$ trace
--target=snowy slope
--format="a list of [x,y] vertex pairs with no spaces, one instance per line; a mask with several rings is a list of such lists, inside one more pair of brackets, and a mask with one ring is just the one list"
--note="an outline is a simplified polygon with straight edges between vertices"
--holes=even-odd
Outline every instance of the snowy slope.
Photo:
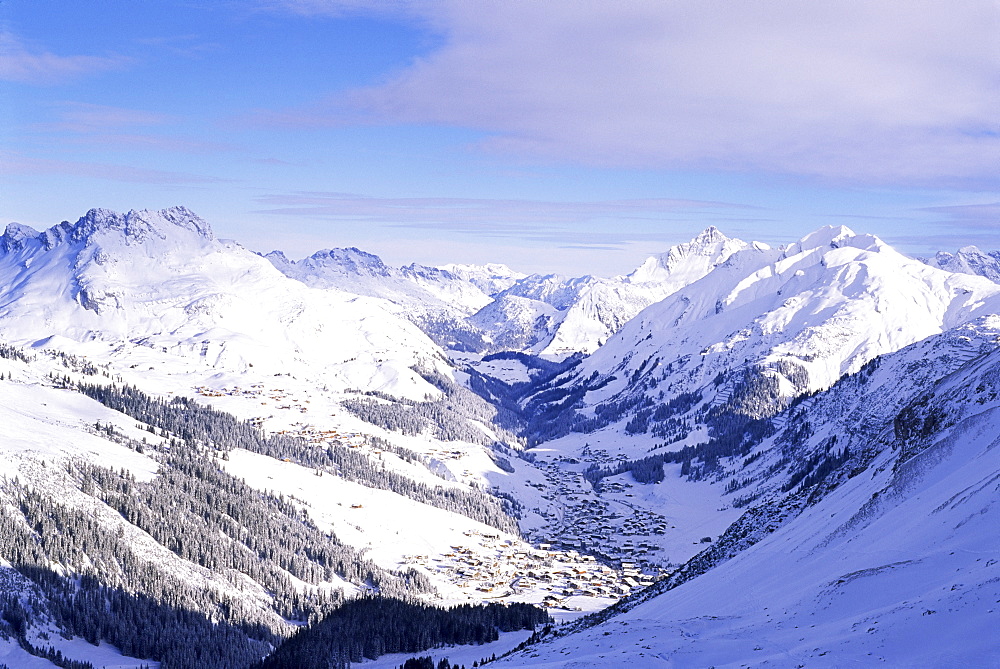
[[689,242],[677,245],[662,254],[650,257],[629,275],[606,278],[588,276],[569,278],[558,275],[532,275],[521,279],[497,295],[495,301],[473,317],[474,322],[491,335],[494,348],[527,350],[560,357],[579,352],[591,353],[643,309],[706,275],[734,253],[752,246],[739,240],[729,238],[711,226]]
[[[552,667],[816,666],[993,667],[1000,661],[995,629],[1000,618],[1000,538],[994,530],[1000,522],[1000,318],[992,315],[889,355],[809,401],[783,431],[762,443],[753,469],[741,466],[742,456],[724,461],[722,479],[745,476],[768,490],[724,536],[659,587],[660,594],[643,596],[616,615],[602,615],[594,626],[536,645],[497,664],[501,666]],[[788,486],[789,475],[829,445],[836,434],[838,450],[849,446],[851,458],[817,478]]]
[[32,344],[53,336],[79,342],[97,341],[139,345],[170,353],[183,365],[189,360],[222,370],[245,370],[251,367],[264,374],[294,371],[345,387],[364,387],[417,398],[435,390],[409,368],[417,364],[435,366],[440,350],[412,324],[387,310],[380,301],[331,290],[311,289],[280,274],[270,263],[232,242],[216,240],[207,223],[182,207],[156,212],[143,211],[124,214],[94,209],[74,224],[63,223],[37,235],[22,228],[8,229],[0,244],[0,334],[9,341]]
[[546,302],[517,295],[501,293],[496,299],[471,317],[470,322],[486,334],[488,348],[500,350],[513,350],[518,351],[537,350],[538,346],[549,340],[564,317],[566,313]]
[[[52,376],[80,378],[79,374],[64,366],[60,357],[40,355],[29,363],[4,357],[0,361],[0,419],[4,426],[0,449],[0,507],[5,514],[13,511],[15,498],[27,489],[75,510],[115,532],[129,552],[118,558],[159,574],[163,582],[179,582],[203,592],[215,592],[259,610],[276,625],[284,624],[273,612],[269,613],[269,596],[260,586],[250,587],[181,558],[139,528],[125,521],[118,512],[84,492],[65,468],[68,462],[85,463],[127,472],[141,483],[155,478],[160,464],[148,454],[140,453],[94,427],[98,424],[120,435],[155,446],[164,441],[140,429],[133,420],[75,392],[52,385]],[[158,662],[129,658],[107,643],[94,645],[79,637],[66,637],[53,625],[28,629],[28,640],[39,648],[53,647],[72,660],[92,662],[97,666],[132,668],[160,666]],[[0,557],[0,593],[22,597],[25,602],[38,595],[29,581],[12,569],[6,555]],[[12,667],[51,667],[46,660],[29,655],[13,640],[0,639],[0,660]],[[102,561],[97,563],[108,582],[115,582],[125,570],[121,565]],[[45,537],[46,544],[60,540],[56,537]]]
[[[95,365],[85,358],[50,350],[38,352],[4,346],[0,355],[0,419],[6,427],[0,445],[0,522],[24,523],[28,513],[19,501],[29,493],[82,514],[103,530],[92,541],[92,563],[57,532],[39,537],[40,543],[60,556],[49,564],[55,573],[72,577],[83,572],[118,585],[126,571],[140,569],[148,571],[147,590],[165,589],[170,603],[176,588],[226,601],[224,607],[195,608],[195,612],[229,623],[228,614],[248,616],[285,636],[293,630],[274,610],[268,585],[235,570],[183,558],[177,544],[162,542],[140,527],[141,522],[101,500],[93,488],[81,484],[78,471],[88,465],[126,474],[138,485],[152,484],[168,475],[163,459],[176,447],[160,432],[73,390],[75,381],[121,384],[132,379],[148,387],[183,387],[183,378],[199,378],[197,370],[186,372],[175,361],[172,371],[143,374],[130,369],[120,378],[109,364]],[[505,533],[456,512],[416,501],[406,495],[353,481],[281,458],[236,449],[209,455],[220,471],[230,471],[261,493],[290,498],[325,532],[334,532],[340,542],[390,570],[420,568],[435,589],[434,602],[460,602],[506,597],[539,603],[546,592],[540,587],[486,593],[473,587],[457,571],[495,554],[498,546],[512,555],[533,551],[515,534]],[[7,534],[0,532],[0,598],[22,597],[36,613],[28,629],[28,639],[46,649],[51,641],[66,657],[124,667],[158,666],[156,662],[133,661],[106,644],[98,648],[79,638],[64,640],[56,623],[44,623],[46,607],[58,604],[24,588],[4,558],[24,569],[22,555],[10,551]],[[307,437],[318,432],[301,424],[302,409],[323,411],[324,394],[303,394],[301,381],[284,376],[270,379],[266,391],[259,381],[233,396],[200,386],[206,397],[235,408],[267,402],[275,420],[289,422],[287,433]],[[394,472],[431,487],[466,490],[442,461],[398,458],[385,440],[372,449],[361,435],[341,432],[336,441],[348,440],[358,456],[369,460],[372,467]],[[480,446],[412,437],[408,445],[433,451],[448,447],[447,458],[469,469],[500,471]],[[290,572],[282,576],[293,589],[359,593],[364,582],[347,582],[341,577],[305,584]],[[12,666],[50,666],[41,660],[31,660],[14,645],[9,647],[0,641],[0,657],[9,657]],[[577,566],[568,556],[552,553],[546,559],[564,571]],[[464,553],[454,562],[443,557],[462,544]],[[611,602],[590,597],[585,602],[593,609]],[[178,519],[167,515],[152,522],[173,525]],[[226,378],[260,379],[249,371]],[[159,367],[169,354],[153,351]],[[228,503],[223,495],[216,498],[224,514]],[[474,585],[496,578],[495,574],[481,577]],[[5,622],[0,621],[0,639],[8,630]],[[519,576],[511,567],[508,582]],[[182,510],[190,502],[174,500]],[[259,529],[250,526],[233,534]]]
[[288,260],[279,250],[263,256],[286,275],[314,287],[333,288],[356,294],[383,298],[405,307],[421,306],[450,307],[461,313],[471,313],[488,304],[491,298],[472,281],[443,269],[414,264],[400,268],[388,267],[379,257],[354,248],[323,250],[299,261]]
[[[580,395],[581,403],[556,419],[568,423],[594,416],[602,404],[619,406],[617,431],[639,411],[649,411],[628,431],[642,435],[656,426],[652,413],[658,404],[684,393],[694,394],[693,408],[714,408],[754,418],[777,412],[793,397],[827,387],[877,355],[890,352],[984,314],[1000,312],[1000,289],[984,278],[936,270],[896,252],[879,239],[841,227],[822,229],[781,250],[756,247],[736,252],[706,276],[640,313],[591,356],[550,386]],[[594,426],[588,432],[608,424],[605,419]]]
[[948,271],[982,276],[1000,284],[1000,251],[986,252],[981,251],[978,247],[969,245],[960,249],[956,253],[940,252],[926,262],[931,265]]

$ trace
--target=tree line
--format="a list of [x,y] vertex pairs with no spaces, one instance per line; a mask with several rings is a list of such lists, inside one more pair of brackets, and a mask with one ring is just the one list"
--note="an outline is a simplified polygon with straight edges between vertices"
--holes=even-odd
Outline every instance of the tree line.
[[240,448],[277,459],[287,459],[301,465],[326,470],[343,478],[370,487],[390,491],[431,506],[455,512],[498,529],[515,534],[519,533],[517,522],[505,510],[510,505],[485,491],[454,486],[431,486],[387,469],[363,453],[337,442],[317,446],[295,436],[279,434],[265,435],[255,426],[228,413],[216,410],[185,397],[176,397],[168,401],[152,397],[133,386],[80,383],[73,386],[82,393],[113,409],[160,430],[161,436],[174,436],[182,442],[198,443],[224,451]]
[[483,605],[466,604],[447,608],[436,607],[425,603],[407,602],[376,597],[365,597],[348,601],[336,611],[287,640],[276,652],[261,662],[257,669],[344,669],[353,663],[391,653],[412,653],[449,645],[487,643],[499,639],[499,633],[527,629],[551,622],[549,615],[537,606],[521,603],[507,604],[491,603]]

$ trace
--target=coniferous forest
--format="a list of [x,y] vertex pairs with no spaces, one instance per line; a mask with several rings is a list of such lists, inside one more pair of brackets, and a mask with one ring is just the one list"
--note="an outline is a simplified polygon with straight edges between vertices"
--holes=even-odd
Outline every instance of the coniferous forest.
[[417,603],[373,597],[351,600],[316,624],[288,640],[273,654],[260,664],[258,669],[342,669],[351,663],[391,653],[417,652],[446,645],[487,643],[498,639],[500,633],[532,628],[552,621],[546,613],[534,605],[516,603],[510,604],[463,605],[445,609]]
[[[23,650],[68,669],[87,669],[91,665],[64,657],[61,652],[28,636],[28,629],[50,626],[92,643],[109,642],[128,656],[160,662],[163,669],[242,669],[272,655],[265,666],[304,666],[306,654],[333,667],[391,652],[416,652],[448,643],[482,643],[496,639],[499,631],[532,628],[549,617],[534,605],[468,605],[445,610],[422,603],[415,596],[434,591],[426,576],[415,570],[388,572],[315,525],[307,514],[286,498],[254,490],[219,467],[218,459],[234,447],[293,461],[470,516],[500,528],[516,530],[516,523],[504,510],[510,502],[482,491],[428,486],[379,468],[363,454],[335,443],[321,449],[286,435],[265,436],[251,425],[187,399],[157,400],[134,388],[70,383],[68,378],[52,378],[62,388],[80,392],[134,418],[158,439],[135,441],[107,425],[95,424],[92,431],[157,460],[159,474],[146,482],[129,473],[78,460],[57,466],[76,488],[94,501],[89,509],[13,479],[0,480],[0,490],[13,504],[0,506],[0,554],[15,568],[3,577],[15,579],[0,598],[0,637],[16,640]],[[164,563],[137,556],[133,536],[94,515],[98,509],[108,509],[163,548],[224,582],[225,587],[195,587]],[[262,589],[264,609],[231,594],[247,587]],[[328,583],[341,579],[367,595],[348,600]]]

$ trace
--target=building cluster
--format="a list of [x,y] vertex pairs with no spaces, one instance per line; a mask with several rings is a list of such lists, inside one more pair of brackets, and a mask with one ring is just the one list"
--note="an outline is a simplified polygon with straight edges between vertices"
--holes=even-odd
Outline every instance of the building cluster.
[[[275,434],[285,434],[301,438],[313,445],[322,445],[334,443],[354,448],[361,448],[367,443],[362,435],[350,432],[344,432],[334,429],[320,429],[310,424],[296,422],[291,424],[291,429],[278,431]],[[375,453],[380,453],[381,449],[374,449]]]
[[[666,533],[671,527],[664,517],[629,503],[629,484],[603,480],[601,492],[618,498],[614,505],[596,492],[579,470],[581,463],[573,459],[562,458],[548,462],[536,462],[547,478],[547,484],[533,484],[550,504],[537,510],[548,522],[529,538],[539,543],[539,549],[528,549],[488,536],[480,537],[495,555],[484,557],[483,551],[457,546],[443,557],[410,556],[410,561],[447,576],[448,580],[479,598],[503,598],[533,593],[550,606],[565,606],[568,597],[617,598],[651,583],[665,559],[652,536]],[[297,400],[290,392],[255,384],[247,388],[214,389],[202,386],[195,389],[203,397],[254,397],[265,405],[273,403],[277,409],[307,411],[309,400]],[[279,433],[298,437],[318,446],[335,444],[381,452],[378,447],[370,445],[362,435],[297,422]],[[427,455],[440,461],[459,460],[467,453],[444,445],[430,448]],[[586,449],[587,461],[609,466],[613,461],[606,452]],[[261,427],[270,416],[262,416],[250,420]],[[473,476],[467,469],[461,477]],[[618,570],[606,565],[619,565]]]
[[632,496],[627,485],[619,482],[602,482],[602,493],[620,494],[616,512],[608,500],[596,494],[591,485],[580,472],[566,466],[566,460],[538,464],[549,480],[548,493],[542,496],[551,503],[550,508],[538,510],[548,523],[532,536],[539,538],[544,537],[554,545],[565,550],[575,550],[598,556],[606,562],[616,564],[632,562],[650,566],[662,564],[667,557],[658,555],[660,548],[653,536],[664,534],[673,528],[665,517],[630,503],[627,498]]
[[[281,389],[267,389],[264,384],[256,383],[247,388],[238,387],[215,389],[204,386],[195,386],[194,390],[198,395],[209,398],[230,397],[259,398],[261,404],[266,405],[270,402],[279,403],[274,407],[280,410],[292,410],[304,413],[309,412],[310,399],[300,400],[288,391]],[[320,429],[308,423],[295,422],[291,424],[291,429],[274,431],[275,434],[284,434],[301,438],[315,445],[334,443],[360,449],[366,442],[363,436],[357,433],[345,432],[334,429]],[[272,414],[267,416],[255,416],[248,420],[259,428],[270,418],[275,418]]]
[[285,389],[266,389],[264,384],[256,383],[247,388],[238,387],[217,389],[197,385],[194,389],[198,395],[211,398],[226,397],[258,398],[261,405],[267,405],[269,401],[279,403],[276,408],[283,410],[295,410],[306,414],[310,408],[304,405],[311,403],[307,400],[299,401]]
[[615,569],[575,550],[560,550],[547,543],[542,543],[536,548],[494,535],[468,531],[465,535],[476,538],[476,547],[456,545],[442,556],[410,555],[404,557],[407,563],[421,566],[430,572],[440,575],[476,599],[513,599],[538,603],[548,607],[575,610],[580,602],[570,598],[618,599],[639,588],[651,585],[659,574],[643,572],[636,563],[624,563],[621,569]]

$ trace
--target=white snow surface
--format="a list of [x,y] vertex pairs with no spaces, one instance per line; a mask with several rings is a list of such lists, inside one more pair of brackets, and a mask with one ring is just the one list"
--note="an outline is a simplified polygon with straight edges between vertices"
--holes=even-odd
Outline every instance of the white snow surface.
[[[832,422],[815,422],[823,430],[806,443],[809,450],[835,433],[859,453],[867,452],[866,465],[785,523],[777,516],[763,517],[762,539],[710,570],[588,628],[534,646],[500,662],[496,666],[563,668],[642,667],[803,667],[883,666],[904,667],[994,667],[1000,663],[1000,645],[996,636],[1000,607],[1000,463],[1000,317],[989,317],[886,357],[869,375],[847,382],[816,398],[803,417],[838,415]],[[939,411],[942,428],[917,443],[893,435],[893,409],[883,406],[883,396],[918,410]],[[766,442],[763,468],[782,454],[779,443]],[[773,508],[791,510],[803,500],[792,495]],[[914,375],[891,387],[908,369]],[[978,354],[956,358],[956,354],[975,349]],[[743,475],[735,461],[733,474]]]
[[529,350],[551,356],[562,356],[578,352],[591,353],[644,308],[672,294],[709,273],[735,252],[755,246],[736,239],[730,239],[711,226],[687,243],[676,245],[664,253],[649,258],[630,274],[609,278],[591,277],[568,278],[557,275],[533,275],[522,279],[496,296],[496,300],[474,316],[473,321],[490,335],[497,348]]
[[234,243],[215,240],[207,223],[184,208],[175,208],[157,212],[141,211],[124,214],[94,209],[74,224],[63,223],[33,237],[20,232],[4,236],[0,258],[0,335],[12,342],[30,344],[58,335],[80,343],[92,340],[135,344],[160,350],[213,367],[238,371],[253,368],[262,373],[296,372],[341,387],[362,387],[417,399],[437,391],[409,368],[415,365],[438,366],[439,350],[416,326],[386,309],[381,301],[332,290],[311,289],[282,275],[268,262]]
[[447,659],[451,665],[464,665],[468,669],[472,669],[473,663],[493,655],[501,655],[511,650],[532,635],[530,631],[514,632],[500,633],[500,639],[494,642],[478,645],[447,646],[442,648],[435,648],[419,653],[399,653],[385,655],[375,660],[368,660],[352,665],[362,669],[397,669],[408,659],[412,657],[432,657],[436,665],[443,659]]
[[[87,356],[118,382],[131,382],[158,396],[199,394],[222,410],[307,437],[332,430],[361,447],[360,433],[378,436],[428,458],[428,467],[380,453],[380,465],[430,485],[494,485],[515,495],[525,507],[522,528],[536,544],[589,530],[627,556],[643,542],[650,564],[682,563],[719,538],[747,507],[734,504],[739,495],[800,504],[781,490],[798,461],[782,465],[789,431],[807,419],[811,426],[798,457],[819,453],[834,435],[855,454],[871,453],[860,472],[726,562],[595,627],[536,646],[501,665],[559,667],[846,666],[1000,666],[997,640],[1000,468],[1000,359],[1000,288],[983,269],[991,255],[966,249],[935,267],[899,254],[876,238],[841,227],[823,229],[778,249],[726,239],[714,228],[616,279],[522,277],[504,267],[389,268],[355,248],[320,253],[297,280],[280,273],[277,255],[266,259],[214,237],[208,224],[184,208],[119,214],[101,209],[41,233],[13,224],[0,239],[0,339],[27,346],[39,356],[31,365],[0,358],[0,475],[43,488],[127,531],[138,555],[201,587],[221,589],[266,605],[266,592],[241,590],[178,557],[76,488],[57,465],[71,457],[129,470],[142,481],[157,475],[156,461],[101,437],[92,427],[98,421],[138,439],[154,438],[126,417],[70,391],[56,389],[47,373],[66,373],[46,348]],[[717,375],[768,364],[785,397],[835,386],[774,418],[779,431],[759,444],[754,462],[724,461],[717,479],[688,482],[669,464],[663,483],[638,486],[627,473],[607,478],[600,495],[581,476],[587,465],[648,456],[661,440],[647,434],[626,435],[620,422],[592,434],[574,433],[534,448],[535,464],[515,457],[502,469],[486,447],[389,432],[348,415],[337,403],[354,390],[376,390],[417,401],[440,392],[411,368],[428,367],[461,381],[438,345],[402,315],[402,304],[455,308],[494,338],[491,345],[557,354],[594,351],[562,379],[564,388],[587,382],[581,412],[636,391],[655,399],[700,390],[706,403],[732,389],[728,380],[714,384]],[[461,543],[476,559],[490,555],[498,541],[530,553],[531,546],[453,513],[244,450],[219,463],[257,489],[278,491],[308,510],[315,521],[387,568],[416,565],[432,576],[446,602],[491,598],[459,587],[431,564]],[[939,411],[932,443],[916,445],[894,437],[894,418],[927,406]],[[530,368],[516,361],[494,360],[477,368],[509,383],[531,380]],[[316,288],[327,271],[350,276],[358,296],[328,284]],[[0,644],[0,662],[34,668],[15,646]],[[808,374],[805,384],[775,372],[777,361],[792,362]],[[594,610],[612,600],[573,596],[568,601]],[[708,440],[698,426],[678,447]],[[849,383],[836,381],[881,356]]]
[[[277,461],[262,455],[240,450],[230,452],[230,461],[221,463],[226,471],[246,481],[248,485],[260,490],[277,491],[293,496],[307,508],[311,517],[321,529],[332,530],[341,541],[365,552],[366,556],[380,566],[391,569],[399,569],[410,564],[403,556],[414,554],[440,555],[449,552],[452,545],[469,543],[468,532],[497,534],[511,540],[516,538],[455,513],[420,503],[393,492],[371,488],[334,476],[316,476],[314,471],[296,464]],[[447,581],[436,579],[439,587],[448,587]],[[451,599],[457,595],[450,592]]]
[[844,374],[856,371],[867,361],[986,314],[1000,313],[1000,286],[981,277],[938,270],[897,252],[874,236],[857,234],[842,226],[822,229],[783,249],[749,248],[735,253],[709,274],[641,312],[576,369],[572,379],[584,379],[595,374],[602,379],[615,378],[587,395],[586,404],[592,406],[623,391],[656,381],[650,395],[698,390],[709,396],[717,387],[709,383],[721,372],[730,373],[753,364],[768,366],[783,360],[808,373],[808,380],[797,392],[825,389]]

